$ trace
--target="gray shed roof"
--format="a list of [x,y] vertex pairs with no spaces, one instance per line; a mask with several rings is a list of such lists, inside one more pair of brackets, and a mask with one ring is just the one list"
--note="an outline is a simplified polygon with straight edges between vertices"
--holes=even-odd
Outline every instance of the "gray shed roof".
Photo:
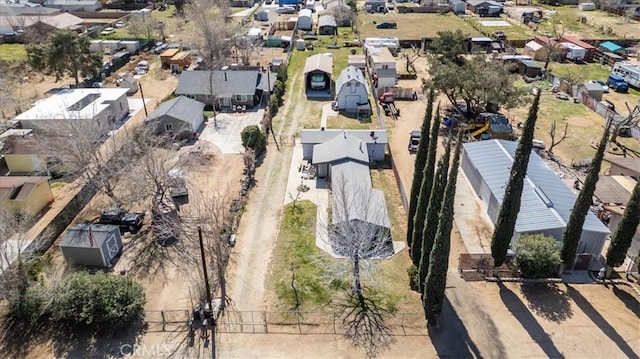
[[[341,134],[346,130],[336,129],[327,129],[323,131],[314,129],[301,129],[300,143],[305,144],[316,144],[323,143]],[[373,143],[388,143],[387,134],[385,130],[347,130],[347,132],[368,144]],[[374,136],[371,136],[372,132]]]
[[322,54],[317,54],[309,57],[306,60],[304,68],[304,73],[305,75],[310,72],[317,70],[324,72],[331,76],[333,67],[333,57]]
[[119,227],[115,225],[96,224],[82,223],[70,228],[60,243],[60,247],[91,248],[92,248],[89,238],[89,228],[91,228],[91,235],[93,236],[94,242],[93,247],[100,248],[104,242],[108,237],[110,233],[115,232],[119,233]]
[[320,27],[329,26],[333,27],[337,27],[337,23],[334,16],[330,15],[323,15],[319,17],[318,22],[318,26]]
[[345,161],[331,166],[332,184],[332,219],[333,223],[338,223],[353,220],[359,220],[381,226],[386,228],[390,228],[390,222],[383,192],[373,188],[368,165],[352,161]]
[[[256,70],[218,70],[214,71],[183,71],[178,81],[178,85],[175,91],[175,95],[214,95],[220,97],[226,97],[239,94],[254,95],[259,82],[260,73]],[[212,84],[211,89],[209,83],[210,79]]]
[[361,70],[351,65],[341,71],[340,75],[336,81],[336,92],[339,92],[345,84],[351,81],[355,81],[361,83],[367,89],[367,93],[369,93],[368,85]]
[[205,104],[184,96],[180,96],[171,100],[162,103],[144,121],[148,123],[166,116],[170,117],[189,124],[191,128],[197,128],[201,123],[194,123],[195,119],[202,118]]
[[486,5],[503,7],[502,4],[499,3],[495,1],[481,0],[467,0],[467,4],[471,5],[472,6],[476,6],[486,3]]
[[365,143],[357,137],[345,131],[342,135],[335,136],[331,139],[323,143],[318,144],[313,147],[313,164],[334,162],[344,159],[350,159],[368,163],[369,161],[368,151]]
[[[620,167],[625,168],[634,172],[640,173],[640,159],[638,158],[605,158],[604,160],[610,163]],[[612,173],[612,175],[618,174],[616,173]]]
[[[530,158],[521,201],[521,207],[516,224],[516,231],[520,233],[527,232],[533,232],[546,229],[565,228],[575,201],[576,196],[536,153],[532,152]],[[473,163],[497,199],[498,203],[502,203],[506,186],[509,180],[511,167],[518,142],[499,140],[489,140],[464,144],[465,154]],[[609,229],[592,213],[587,213],[583,227],[583,230],[600,233],[610,233]]]
[[631,192],[627,189],[614,178],[618,176],[600,176],[597,183],[594,195],[603,203],[608,204],[617,204],[626,205],[631,197]]

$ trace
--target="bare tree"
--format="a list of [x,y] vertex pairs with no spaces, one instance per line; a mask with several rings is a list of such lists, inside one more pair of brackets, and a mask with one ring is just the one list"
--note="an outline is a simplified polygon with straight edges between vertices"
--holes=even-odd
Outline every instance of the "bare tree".
[[415,73],[414,63],[420,58],[420,54],[418,49],[417,49],[415,45],[411,45],[412,50],[412,54],[405,54],[406,60],[406,71],[410,73]]
[[29,280],[28,270],[32,259],[25,251],[26,247],[28,243],[27,232],[31,227],[35,219],[24,212],[10,212],[3,208],[0,208],[0,298],[8,298],[14,295],[20,295],[25,293]]
[[234,50],[236,53],[236,60],[238,60],[238,55],[243,65],[247,66],[251,65],[251,61],[256,55],[260,53],[261,41],[255,41],[246,36],[234,36]]
[[635,109],[631,109],[625,101],[625,104],[629,113],[625,119],[614,125],[612,132],[611,139],[610,137],[610,142],[617,143],[617,137],[622,127],[627,126],[631,124],[637,124],[640,120],[640,99],[634,108]]
[[551,143],[547,151],[549,154],[553,154],[553,148],[558,145],[568,137],[567,131],[568,129],[568,122],[566,123],[565,124],[563,133],[560,138],[556,139],[556,121],[554,120],[551,126],[549,133],[549,135],[551,139]]
[[361,281],[363,266],[368,261],[385,258],[393,254],[393,248],[384,198],[383,194],[355,178],[353,173],[348,174],[332,168],[332,216],[331,223],[328,227],[329,239],[335,253],[346,258],[350,264],[352,280],[351,288],[347,293],[347,300],[343,306],[343,324],[346,330],[345,335],[355,346],[363,347],[369,357],[375,357],[382,350],[386,349],[393,341],[389,327],[385,320],[388,312],[365,294],[365,288]]
[[141,15],[137,16],[131,16],[127,28],[127,32],[137,38],[143,34],[146,38],[148,40],[152,39],[153,30],[155,29],[156,25],[155,19],[149,15]]

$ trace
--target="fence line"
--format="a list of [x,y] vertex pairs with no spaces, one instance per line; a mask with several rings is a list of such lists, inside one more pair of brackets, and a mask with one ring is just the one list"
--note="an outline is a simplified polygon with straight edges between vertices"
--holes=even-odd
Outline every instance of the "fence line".
[[[217,329],[219,333],[268,334],[281,334],[304,335],[314,334],[331,335],[341,335],[345,332],[340,313],[332,311],[306,312],[287,311],[281,312],[257,311],[227,311],[218,318]],[[188,331],[188,322],[191,318],[188,310],[157,310],[145,312],[145,321],[148,326],[148,330],[152,332],[167,332]],[[394,336],[427,336],[426,323],[423,313],[399,312],[386,317],[386,323]]]

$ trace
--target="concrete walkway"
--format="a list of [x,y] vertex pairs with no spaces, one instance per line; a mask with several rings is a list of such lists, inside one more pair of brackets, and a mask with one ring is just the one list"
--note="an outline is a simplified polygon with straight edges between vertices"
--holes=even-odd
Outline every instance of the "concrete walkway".
[[455,198],[455,208],[454,219],[468,253],[475,254],[486,254],[491,253],[490,242],[494,228],[493,224],[487,213],[485,205],[476,194],[463,171],[459,171],[457,182]]
[[323,105],[322,110],[322,114],[320,127],[326,129],[327,127],[327,121],[328,117],[338,116],[338,112],[334,111],[331,106],[331,102],[327,104]]
[[251,125],[258,125],[263,117],[264,110],[240,113],[217,113],[215,122],[213,117],[208,119],[207,123],[199,138],[215,145],[225,154],[239,154],[244,153],[244,148],[242,144],[241,133],[244,128]]

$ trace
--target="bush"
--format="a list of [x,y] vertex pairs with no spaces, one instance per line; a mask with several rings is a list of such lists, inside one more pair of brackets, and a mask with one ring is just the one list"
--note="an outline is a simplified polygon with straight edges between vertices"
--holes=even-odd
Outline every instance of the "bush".
[[560,248],[556,242],[555,238],[546,236],[542,234],[534,234],[530,235],[524,235],[518,239],[516,246],[516,252],[515,265],[523,278],[546,278],[555,274],[561,262],[560,253]]
[[42,315],[49,314],[43,312],[43,304],[46,297],[45,290],[42,286],[37,285],[26,289],[27,291],[15,293],[10,299],[9,316],[13,319],[29,323],[35,323]]
[[258,156],[260,154],[266,149],[266,136],[260,129],[257,125],[252,125],[244,128],[241,133],[242,143],[244,147],[252,148]]
[[413,264],[408,268],[407,273],[408,273],[410,289],[414,291],[419,292],[419,283],[418,268]]
[[100,327],[104,324],[113,327],[124,325],[138,318],[142,315],[145,302],[145,296],[142,286],[130,278],[103,273],[91,274],[84,272],[77,272],[63,279],[61,285],[55,293],[51,312],[54,320],[71,324],[81,324]]

